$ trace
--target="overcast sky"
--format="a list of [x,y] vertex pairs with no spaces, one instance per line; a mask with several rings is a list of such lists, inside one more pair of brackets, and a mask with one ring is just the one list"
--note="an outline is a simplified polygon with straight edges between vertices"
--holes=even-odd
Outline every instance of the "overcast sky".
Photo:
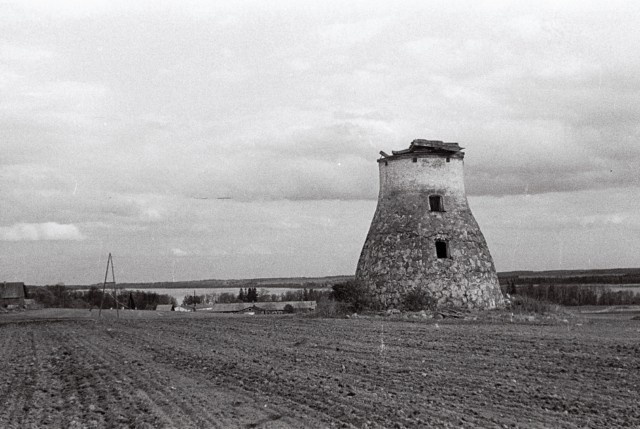
[[353,274],[375,207],[378,188],[377,152],[406,148],[415,137],[457,142],[466,149],[465,179],[471,207],[487,239],[498,270],[640,267],[640,2],[548,2],[349,2],[45,1],[0,1],[0,280],[33,284],[102,282],[108,252],[113,252],[118,282]]

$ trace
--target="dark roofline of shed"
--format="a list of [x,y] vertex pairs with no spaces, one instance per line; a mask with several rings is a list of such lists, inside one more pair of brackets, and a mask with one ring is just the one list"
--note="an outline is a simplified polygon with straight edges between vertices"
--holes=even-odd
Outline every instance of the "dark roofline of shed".
[[27,292],[25,284],[22,282],[2,282],[0,285],[0,299],[23,299],[27,297]]

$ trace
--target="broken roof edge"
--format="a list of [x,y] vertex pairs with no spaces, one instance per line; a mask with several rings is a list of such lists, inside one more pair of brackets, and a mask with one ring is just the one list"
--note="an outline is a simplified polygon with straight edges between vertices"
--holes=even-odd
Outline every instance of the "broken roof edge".
[[438,155],[457,158],[463,158],[465,153],[460,151],[465,148],[460,147],[458,143],[452,143],[436,140],[414,139],[410,144],[409,148],[396,151],[392,151],[392,155],[389,155],[383,151],[379,151],[381,156],[380,160],[390,159],[404,157],[408,155]]
[[454,153],[462,150],[458,143],[447,143],[442,141],[436,140],[414,139],[410,144],[409,148],[402,150],[396,151],[392,151],[393,155],[399,155],[401,154],[419,151],[434,151],[432,150],[450,152]]

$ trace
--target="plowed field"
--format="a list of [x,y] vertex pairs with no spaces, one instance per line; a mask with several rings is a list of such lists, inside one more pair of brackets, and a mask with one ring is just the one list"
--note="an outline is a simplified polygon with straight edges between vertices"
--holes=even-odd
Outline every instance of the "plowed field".
[[34,318],[25,313],[17,319],[0,314],[0,428],[162,427],[191,428],[354,427],[640,427],[640,321],[527,322],[457,321],[366,319],[313,319],[290,316],[249,316],[223,317],[174,314],[161,318],[60,320]]

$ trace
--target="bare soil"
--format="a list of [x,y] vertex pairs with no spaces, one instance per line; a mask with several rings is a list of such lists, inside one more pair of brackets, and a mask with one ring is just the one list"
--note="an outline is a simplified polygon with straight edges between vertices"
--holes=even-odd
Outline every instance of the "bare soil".
[[109,311],[98,321],[95,313],[68,310],[63,312],[40,311],[0,315],[0,428],[167,427],[185,428],[384,427],[640,427],[640,321],[627,319],[509,320],[490,318],[469,321],[388,319],[383,317],[362,319],[315,319],[296,316],[220,316],[197,314],[163,314],[152,312],[124,312],[117,321]]

